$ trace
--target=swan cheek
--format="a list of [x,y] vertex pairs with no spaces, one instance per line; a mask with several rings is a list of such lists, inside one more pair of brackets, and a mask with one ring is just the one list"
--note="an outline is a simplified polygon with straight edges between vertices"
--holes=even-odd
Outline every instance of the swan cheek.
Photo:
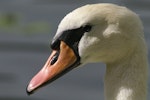
[[100,51],[99,50],[97,47],[99,47],[98,44],[99,46],[100,39],[96,38],[98,37],[83,36],[80,41],[78,47],[79,54],[80,58],[80,62],[83,64],[85,64],[91,62],[95,62],[96,61],[97,63],[97,56],[94,54],[98,54],[96,53]]
[[80,62],[83,64],[85,64],[90,61],[88,61],[89,55],[89,53],[87,49],[88,44],[86,43],[84,43],[86,42],[81,39],[78,46],[78,51],[80,58]]

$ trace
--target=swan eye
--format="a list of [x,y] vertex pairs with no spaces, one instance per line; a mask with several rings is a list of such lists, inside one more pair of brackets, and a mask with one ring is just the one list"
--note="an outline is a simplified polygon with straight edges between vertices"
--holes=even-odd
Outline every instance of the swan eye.
[[87,25],[83,26],[84,33],[85,32],[90,32],[92,28],[92,26],[90,25]]

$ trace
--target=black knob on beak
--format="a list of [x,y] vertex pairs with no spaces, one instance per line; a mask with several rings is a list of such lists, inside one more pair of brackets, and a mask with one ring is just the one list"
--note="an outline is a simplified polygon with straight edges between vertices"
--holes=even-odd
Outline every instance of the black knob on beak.
[[59,50],[60,46],[60,40],[58,39],[54,40],[53,40],[50,45],[53,50]]

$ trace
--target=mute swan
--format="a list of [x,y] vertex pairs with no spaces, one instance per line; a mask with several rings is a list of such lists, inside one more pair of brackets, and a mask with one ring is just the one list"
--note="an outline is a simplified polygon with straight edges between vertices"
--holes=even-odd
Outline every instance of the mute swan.
[[147,51],[144,38],[143,29],[141,22],[139,18],[135,13],[124,7],[112,4],[103,3],[101,4],[96,4],[86,5],[82,7],[78,8],[67,15],[64,18],[60,23],[56,34],[51,44],[51,48],[53,49],[52,53],[48,59],[46,63],[39,73],[31,80],[27,88],[27,93],[30,94],[35,90],[40,87],[53,81],[67,72],[76,67],[89,63],[102,62],[106,63],[106,72],[104,81],[105,95],[105,100],[146,100],[147,92],[147,81],[148,77],[147,72],[148,65],[147,56]]

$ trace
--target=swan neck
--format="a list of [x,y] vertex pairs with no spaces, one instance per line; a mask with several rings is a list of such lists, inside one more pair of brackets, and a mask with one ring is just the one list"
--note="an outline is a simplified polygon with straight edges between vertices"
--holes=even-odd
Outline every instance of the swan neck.
[[147,94],[147,75],[148,77],[147,72],[148,70],[147,55],[145,51],[141,52],[140,50],[138,51],[137,51],[128,57],[123,59],[124,60],[115,63],[107,64],[106,70],[105,81],[105,96],[106,100],[146,100]]

